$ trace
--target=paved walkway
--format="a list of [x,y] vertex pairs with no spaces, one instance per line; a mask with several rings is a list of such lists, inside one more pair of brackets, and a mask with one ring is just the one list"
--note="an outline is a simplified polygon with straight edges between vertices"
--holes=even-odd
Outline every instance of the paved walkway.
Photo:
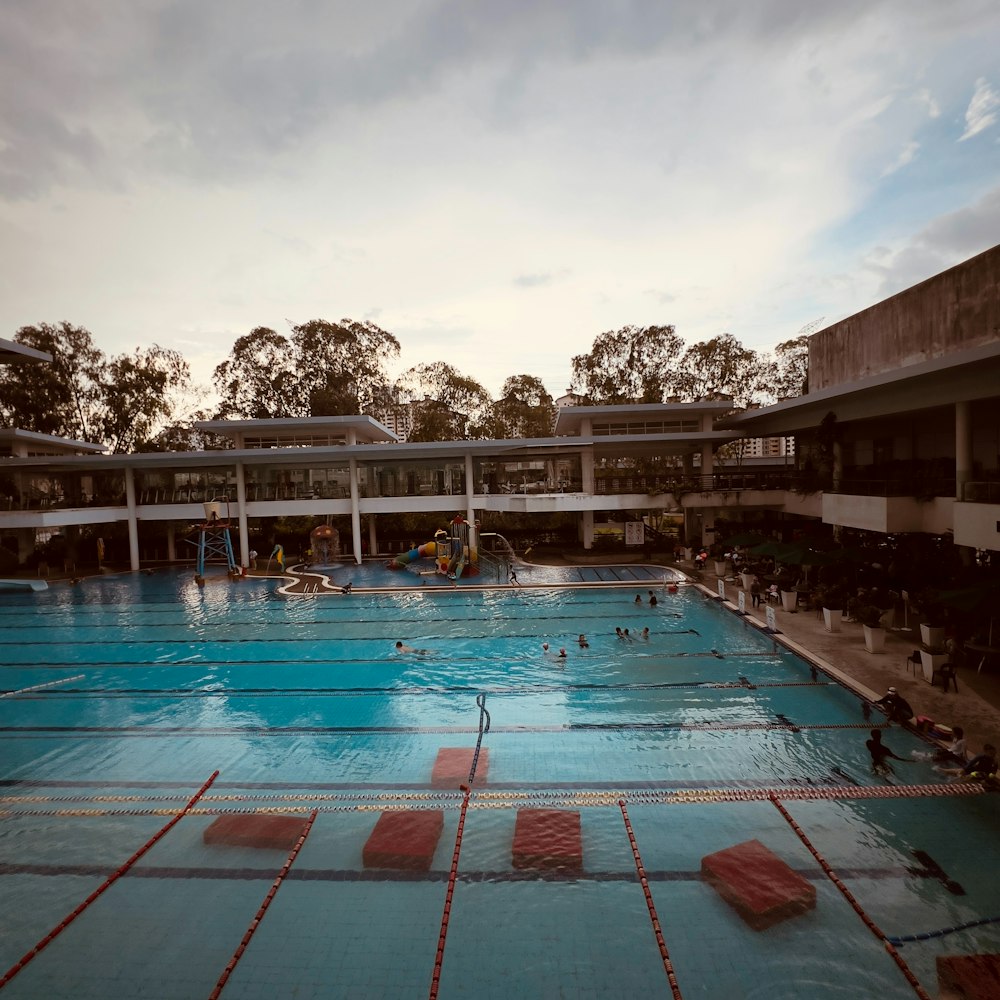
[[[779,606],[775,610],[777,629],[791,642],[797,644],[844,675],[863,693],[878,698],[891,684],[909,702],[917,715],[924,715],[948,726],[960,725],[964,728],[970,751],[978,753],[985,741],[1000,747],[1000,678],[995,672],[978,674],[973,667],[961,667],[958,672],[958,692],[943,693],[940,685],[932,687],[924,678],[920,666],[915,671],[907,665],[907,657],[921,645],[918,623],[912,622],[910,631],[901,627],[887,631],[885,651],[879,655],[866,652],[862,625],[844,620],[840,632],[827,632],[822,617],[811,611],[784,612]],[[736,606],[741,588],[738,581],[730,579],[726,581],[726,599]],[[699,579],[707,590],[718,594],[718,578],[706,569]],[[761,623],[765,622],[765,608],[750,609],[750,615]],[[750,596],[747,592],[745,607],[751,608]]]

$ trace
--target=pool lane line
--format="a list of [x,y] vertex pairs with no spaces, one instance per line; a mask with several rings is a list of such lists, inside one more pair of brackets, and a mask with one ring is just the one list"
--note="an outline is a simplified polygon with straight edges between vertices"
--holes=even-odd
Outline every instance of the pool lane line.
[[0,693],[0,698],[6,698],[35,692],[39,692],[63,684],[82,679],[86,676],[83,674],[79,674],[74,676],[44,683],[20,689],[7,691]]
[[625,800],[620,798],[618,804],[621,811],[630,844],[637,873],[642,887],[657,943],[674,1000],[683,1000],[666,944],[636,840],[628,815]]
[[463,796],[447,887],[429,993],[429,1000],[436,1000],[439,990],[441,973],[455,885],[457,880],[458,867],[466,817],[470,798],[470,787],[463,785],[461,789]]
[[931,1000],[930,995],[925,991],[917,978],[888,937],[867,913],[855,897],[816,848],[802,829],[777,797],[772,795],[770,800],[815,859],[829,879],[841,893],[872,933],[882,944],[921,1000]]
[[171,828],[192,811],[195,804],[204,794],[212,784],[220,772],[216,769],[180,812],[175,813],[172,819],[155,834],[66,917],[47,934],[0,978],[0,991],[4,988],[17,974],[115,882],[122,876],[162,838]]
[[925,932],[907,935],[892,935],[887,937],[888,941],[894,945],[900,945],[939,938],[961,931],[1000,922],[1000,916],[995,916],[975,920],[949,927]]
[[289,854],[238,946],[209,996],[209,1000],[217,1000],[246,949],[250,941],[300,851],[319,813],[315,809],[306,821],[301,834]]
[[468,778],[468,783],[471,787],[474,783],[476,774],[483,736],[490,731],[491,720],[490,715],[485,706],[486,698],[486,693],[480,693],[476,699],[476,703],[480,710],[479,731]]

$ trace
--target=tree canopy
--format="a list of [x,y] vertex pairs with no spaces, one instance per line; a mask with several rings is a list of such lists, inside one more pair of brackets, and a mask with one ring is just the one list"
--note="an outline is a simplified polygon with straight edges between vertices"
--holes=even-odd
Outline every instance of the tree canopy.
[[214,384],[221,398],[219,413],[221,417],[250,419],[342,415],[377,412],[385,408],[391,398],[386,364],[398,355],[401,346],[394,336],[373,323],[344,319],[337,323],[316,319],[292,327],[288,338],[267,327],[258,327],[236,341],[230,355],[214,371]]
[[146,440],[172,417],[178,405],[178,394],[189,385],[189,365],[178,352],[155,346],[108,358],[94,343],[90,331],[64,322],[57,325],[44,323],[19,329],[16,341],[52,355],[52,364],[0,366],[0,410],[4,423],[27,430],[105,445],[115,452],[131,451]]
[[481,427],[482,437],[494,439],[527,438],[552,436],[555,419],[555,407],[551,396],[537,377],[525,374],[507,377],[501,389],[500,397],[488,407]]
[[676,365],[685,344],[672,325],[640,327],[629,325],[617,331],[608,331],[596,336],[590,352],[572,357],[571,390],[585,396],[594,405],[610,405],[634,402],[644,403],[659,402],[674,394]]
[[412,405],[414,417],[409,439],[415,441],[430,441],[467,438],[471,430],[480,425],[483,414],[492,402],[489,392],[476,380],[460,372],[448,362],[421,363],[405,371],[396,382],[393,393],[396,404]]

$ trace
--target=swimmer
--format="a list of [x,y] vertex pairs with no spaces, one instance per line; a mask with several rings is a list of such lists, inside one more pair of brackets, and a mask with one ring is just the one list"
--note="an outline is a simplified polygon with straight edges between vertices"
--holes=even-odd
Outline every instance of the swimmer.
[[567,658],[567,652],[565,648],[560,648],[558,655],[559,658]]
[[623,632],[621,627],[616,627],[615,631],[618,638],[623,640],[625,639],[625,635]]
[[651,589],[648,593],[649,595],[649,606],[656,606],[658,603],[657,597]]
[[589,643],[586,638],[585,634],[580,633],[578,643],[581,648],[589,648]]
[[408,654],[424,656],[432,654],[432,651],[428,649],[415,648],[406,644],[401,641],[397,641],[395,645],[396,652],[403,654]]
[[637,594],[634,601],[635,604],[642,604],[642,600],[641,595]]
[[548,654],[550,651],[549,642],[543,642],[541,647],[544,654]]
[[893,774],[893,769],[888,762],[889,758],[899,761],[905,760],[897,755],[881,742],[882,734],[880,729],[872,729],[870,739],[865,742],[871,756],[873,772],[884,774]]
[[644,641],[648,641],[650,637],[650,631],[648,627],[644,627],[640,636]]

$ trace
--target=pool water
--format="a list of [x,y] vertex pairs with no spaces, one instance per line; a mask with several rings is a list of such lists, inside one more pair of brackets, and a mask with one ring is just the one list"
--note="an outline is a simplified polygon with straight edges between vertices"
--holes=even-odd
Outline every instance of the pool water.
[[[202,832],[223,813],[317,816],[299,852],[221,993],[226,997],[417,997],[430,993],[463,800],[458,789],[432,787],[431,770],[441,747],[481,748],[465,818],[440,975],[440,997],[538,997],[671,996],[671,991],[624,820],[627,813],[679,989],[684,997],[910,997],[915,990],[770,799],[773,793],[875,923],[890,938],[940,931],[998,916],[996,797],[988,795],[936,796],[943,780],[923,761],[900,763],[888,778],[872,774],[864,744],[868,729],[857,697],[692,587],[671,595],[654,576],[615,588],[440,589],[295,598],[278,596],[275,580],[212,581],[199,590],[185,573],[105,578],[35,594],[4,594],[0,606],[0,877],[0,974],[15,963],[179,813],[216,770],[219,775],[186,815],[2,988],[9,997],[190,997],[211,995],[288,856],[288,851],[204,844]],[[699,874],[703,856],[751,839],[759,840],[817,888],[816,908],[761,931],[750,928]],[[365,869],[361,852],[382,810],[442,809],[445,823],[429,873]],[[512,841],[519,808],[577,810],[582,832],[583,872],[534,872],[512,866]],[[998,951],[1000,923],[979,926],[899,945],[899,953],[924,989],[936,994],[936,956]],[[895,726],[884,740],[901,757],[929,747]],[[650,631],[649,639],[619,640],[615,627]],[[397,639],[426,653],[399,655]]]

